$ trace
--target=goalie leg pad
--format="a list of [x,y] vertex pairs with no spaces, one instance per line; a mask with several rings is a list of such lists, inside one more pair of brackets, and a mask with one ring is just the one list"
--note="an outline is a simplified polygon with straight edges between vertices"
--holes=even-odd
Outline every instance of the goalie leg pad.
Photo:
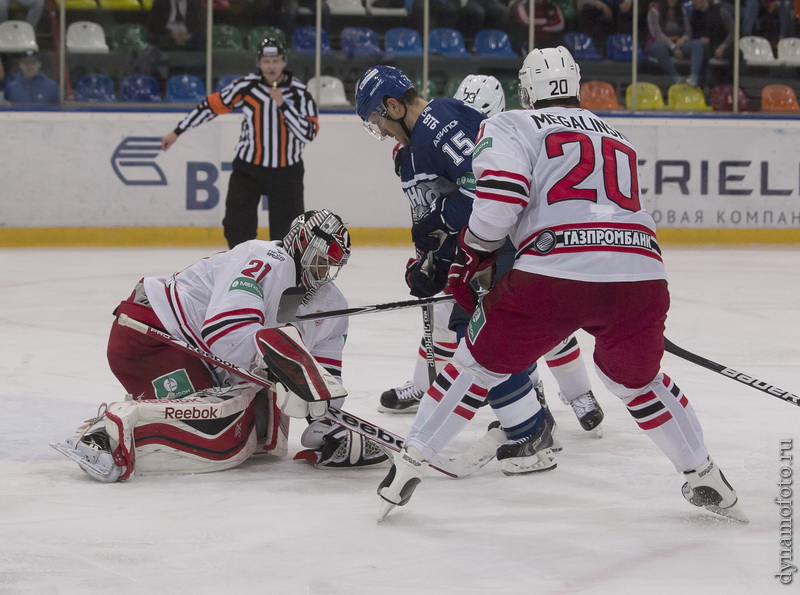
[[276,377],[290,392],[309,402],[327,400],[336,397],[345,397],[347,393],[339,382],[317,362],[304,345],[299,332],[294,326],[260,330],[255,336],[255,341],[259,354],[259,364],[268,369],[269,373]]

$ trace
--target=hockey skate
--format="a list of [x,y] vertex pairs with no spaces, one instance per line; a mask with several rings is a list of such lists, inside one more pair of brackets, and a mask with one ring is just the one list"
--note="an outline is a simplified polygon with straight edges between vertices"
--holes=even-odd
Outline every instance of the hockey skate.
[[593,431],[598,437],[602,437],[602,429],[600,426],[604,418],[604,413],[602,409],[594,396],[592,391],[587,392],[570,401],[566,401],[561,394],[560,396],[565,403],[571,406],[582,428],[587,431]]
[[388,460],[388,455],[377,443],[327,420],[319,420],[310,424],[301,437],[301,443],[307,449],[299,452],[294,456],[294,460],[305,460],[318,468],[327,469],[362,467],[376,465]]
[[[497,448],[496,455],[503,473],[510,476],[527,474],[555,469],[557,465],[553,457],[553,439],[547,420],[535,433],[527,437],[515,440],[508,440]],[[500,421],[490,423],[489,429],[500,426]]]
[[413,381],[409,381],[402,386],[390,389],[381,394],[378,411],[382,413],[414,413],[418,410],[420,401],[425,392],[418,388]]
[[396,456],[389,472],[378,487],[377,492],[381,499],[378,517],[378,522],[382,522],[391,510],[396,506],[404,506],[410,499],[416,487],[421,481],[428,466],[428,462],[423,459],[420,452],[414,446],[404,447]]
[[687,501],[696,506],[705,508],[711,512],[741,523],[748,523],[749,520],[738,504],[738,498],[735,491],[728,482],[722,472],[709,457],[694,470],[684,473],[687,481],[682,487],[682,494]]
[[555,432],[557,425],[546,401],[543,385],[541,379],[534,387],[538,401],[545,413],[545,419],[551,436],[552,442],[551,450],[554,452],[559,452],[564,449],[555,437]]
[[76,462],[85,473],[96,480],[105,483],[112,483],[117,481],[125,471],[125,467],[118,466],[114,461],[108,435],[103,426],[106,404],[101,404],[97,417],[86,421],[84,426],[79,429],[80,433],[61,442],[50,444],[54,449]]

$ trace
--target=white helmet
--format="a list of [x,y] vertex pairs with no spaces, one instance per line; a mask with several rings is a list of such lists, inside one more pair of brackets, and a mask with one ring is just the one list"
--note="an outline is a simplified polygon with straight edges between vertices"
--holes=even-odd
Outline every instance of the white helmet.
[[501,84],[495,77],[484,75],[475,75],[471,74],[466,76],[459,86],[454,97],[478,109],[488,116],[492,116],[505,110],[505,95]]
[[563,45],[556,48],[535,49],[527,55],[519,72],[520,90],[520,98],[522,106],[529,109],[538,101],[568,98],[580,98],[579,90],[580,86],[580,70],[569,51]]

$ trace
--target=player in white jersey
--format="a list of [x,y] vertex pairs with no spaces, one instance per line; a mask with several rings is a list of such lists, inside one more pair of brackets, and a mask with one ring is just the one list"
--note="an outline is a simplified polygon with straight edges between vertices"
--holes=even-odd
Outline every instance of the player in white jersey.
[[[301,286],[307,291],[299,313],[340,309],[348,304],[332,282],[351,254],[349,233],[339,217],[327,210],[309,211],[295,219],[283,241],[248,241],[199,261],[169,277],[146,277],[139,282],[130,297],[119,305],[114,315],[123,315],[165,332],[191,345],[246,370],[256,370],[291,387],[284,379],[285,370],[263,363],[268,352],[279,351],[283,356],[287,342],[299,347],[309,375],[334,388],[333,395],[347,393],[340,387],[342,353],[348,328],[347,318],[333,318],[279,325],[276,318],[280,298],[286,289]],[[309,405],[291,392],[276,399],[276,389],[263,389],[176,348],[115,322],[110,333],[107,352],[110,369],[130,395],[126,402],[109,404],[98,417],[95,428],[87,428],[57,448],[101,481],[122,481],[133,473],[204,472],[233,467],[257,451],[285,455],[289,416],[307,417]],[[314,421],[302,438],[308,449],[297,456],[323,467],[358,466],[380,462],[388,457],[376,446],[338,427]],[[282,361],[300,362],[297,356],[285,356]],[[330,402],[338,408],[342,398]]]
[[[389,474],[379,486],[381,520],[395,505],[405,505],[427,469],[426,459],[443,447],[458,429],[454,412],[445,417],[441,411],[453,411],[534,362],[563,337],[581,328],[595,337],[595,368],[608,389],[622,400],[637,423],[685,477],[681,493],[692,504],[737,521],[748,522],[737,501],[737,495],[708,454],[699,422],[685,395],[659,367],[664,349],[663,331],[669,303],[666,275],[657,241],[654,221],[639,202],[636,150],[622,134],[590,112],[579,108],[579,68],[568,51],[562,47],[531,51],[519,72],[524,110],[507,112],[483,122],[473,156],[473,169],[477,179],[476,197],[468,226],[461,233],[458,254],[450,270],[448,284],[460,305],[473,313],[465,339],[459,344],[451,364],[440,374],[420,405],[419,414],[436,408],[441,424],[419,416],[425,423],[415,423]],[[508,235],[519,250],[514,266],[479,302],[469,282],[490,263]],[[542,423],[535,434],[522,441],[508,442],[498,449],[498,458],[538,455],[543,469],[554,468],[549,427]]]

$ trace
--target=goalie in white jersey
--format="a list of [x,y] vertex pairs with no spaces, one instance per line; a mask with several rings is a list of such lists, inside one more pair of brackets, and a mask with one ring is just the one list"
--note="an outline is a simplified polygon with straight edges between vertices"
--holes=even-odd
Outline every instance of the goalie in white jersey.
[[[197,262],[170,277],[146,277],[139,282],[130,297],[119,305],[115,312],[153,327],[241,368],[283,381],[282,370],[264,363],[267,352],[279,352],[283,361],[297,362],[281,351],[284,345],[298,346],[310,376],[333,388],[327,396],[347,395],[340,383],[342,354],[348,327],[348,318],[331,318],[279,325],[276,319],[279,300],[286,289],[301,286],[307,291],[299,313],[346,308],[346,300],[332,281],[350,257],[350,233],[336,214],[322,210],[309,211],[295,219],[283,241],[251,240]],[[127,480],[135,470],[137,474],[207,472],[234,467],[255,452],[285,455],[288,416],[305,417],[310,413],[307,401],[289,392],[276,399],[275,390],[263,388],[131,328],[113,323],[107,350],[109,367],[129,394],[127,401],[102,407],[97,418],[74,437],[54,447],[75,461],[94,478],[106,482]],[[387,458],[376,444],[323,421],[315,421],[303,435],[303,445],[309,449],[296,456],[323,467],[361,466],[381,462]],[[312,393],[321,384],[309,383]],[[330,402],[339,408],[342,397]],[[317,414],[324,415],[325,405]]]
[[[620,398],[636,422],[686,478],[681,493],[691,503],[740,522],[748,521],[737,503],[737,494],[709,456],[695,412],[678,386],[659,368],[664,349],[664,326],[669,305],[669,292],[653,219],[640,205],[636,150],[622,134],[590,112],[579,108],[580,70],[568,51],[562,47],[531,51],[519,74],[521,99],[526,110],[505,112],[483,122],[472,158],[477,192],[468,226],[461,233],[457,256],[449,272],[448,286],[460,305],[473,313],[465,338],[460,343],[452,360],[423,398],[414,424],[392,468],[379,487],[381,520],[394,506],[406,504],[427,467],[426,459],[440,450],[460,428],[456,411],[463,403],[483,398],[488,390],[533,363],[566,336],[581,328],[595,338],[594,360],[598,374],[610,392]],[[510,236],[518,250],[513,269],[498,281],[479,302],[471,283],[479,271],[490,266],[506,236]],[[555,468],[549,426],[541,422],[533,436],[500,446],[498,460],[508,454],[538,456],[541,471]]]

